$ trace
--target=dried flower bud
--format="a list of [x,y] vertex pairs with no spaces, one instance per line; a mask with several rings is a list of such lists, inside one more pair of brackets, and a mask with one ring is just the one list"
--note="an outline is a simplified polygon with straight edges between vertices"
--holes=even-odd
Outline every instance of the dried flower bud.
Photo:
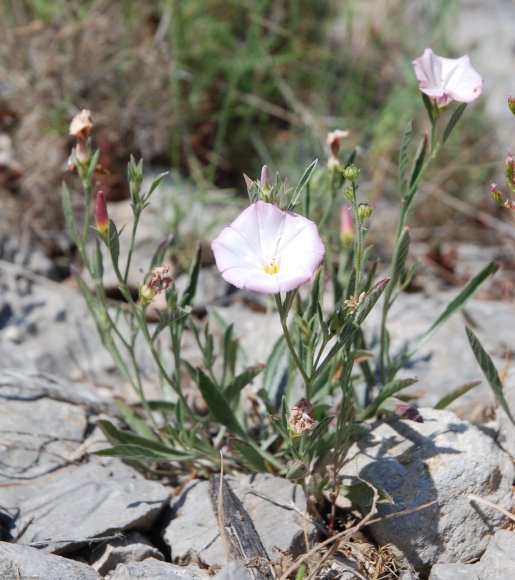
[[348,137],[350,133],[348,130],[336,130],[328,133],[327,138],[327,143],[330,147],[332,156],[336,158],[338,157],[340,145],[341,140]]
[[344,303],[349,313],[353,314],[354,313],[355,313],[358,308],[363,301],[365,297],[365,292],[363,292],[358,296],[352,296],[348,299],[344,301]]
[[70,124],[69,134],[77,138],[77,142],[74,151],[75,158],[80,164],[85,164],[89,161],[90,153],[87,141],[90,133],[93,126],[91,114],[89,110],[83,110],[74,116]]
[[103,239],[107,238],[109,227],[109,218],[104,192],[99,190],[96,195],[96,209],[95,213],[96,223],[96,228],[99,233]]
[[515,115],[515,97],[514,97],[511,95],[509,95],[508,98],[508,106],[513,115]]
[[312,405],[307,399],[302,398],[297,406],[292,407],[288,420],[291,436],[298,436],[303,434],[303,433],[312,429],[314,425],[315,421],[312,415]]
[[160,266],[152,269],[149,277],[145,284],[140,289],[139,293],[141,302],[150,303],[156,295],[169,288],[172,283],[172,279],[169,273],[169,268],[166,266]]
[[420,423],[424,422],[423,418],[418,409],[412,405],[394,397],[390,397],[393,404],[395,414],[401,418],[413,421]]
[[357,210],[359,222],[362,223],[368,219],[372,213],[373,210],[371,206],[367,203],[360,203],[358,206],[358,210]]
[[359,176],[360,172],[360,169],[353,164],[348,165],[343,171],[344,177],[348,180],[352,182],[356,181]]
[[351,246],[354,240],[354,231],[352,211],[349,206],[344,205],[341,210],[340,219],[340,239],[344,247],[348,247]]
[[74,116],[70,124],[69,130],[69,134],[79,139],[86,140],[90,133],[93,126],[91,111],[84,109],[79,113]]

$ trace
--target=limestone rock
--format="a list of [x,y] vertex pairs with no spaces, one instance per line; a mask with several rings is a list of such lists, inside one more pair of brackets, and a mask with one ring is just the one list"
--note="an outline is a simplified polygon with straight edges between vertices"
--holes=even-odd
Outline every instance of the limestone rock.
[[64,554],[89,543],[97,537],[107,537],[118,531],[136,529],[144,531],[152,525],[168,499],[168,490],[160,483],[147,480],[135,470],[118,459],[95,458],[87,464],[62,468],[51,474],[23,484],[3,488],[0,495],[0,503],[13,519],[13,527],[10,531],[14,537],[28,524],[28,528],[18,542],[41,548],[46,551]]
[[[308,535],[313,533],[314,527],[304,515],[306,508],[306,498],[301,487],[285,479],[266,474],[259,474],[252,476],[240,476],[236,478],[226,478],[233,491],[250,517],[265,549],[269,558],[275,561],[284,550],[296,554],[302,551],[305,525]],[[217,522],[209,496],[209,482],[195,480],[172,503],[173,516],[164,533],[164,539],[171,547],[173,561],[184,562],[197,558],[209,565],[221,564],[227,561]]]
[[0,577],[4,580],[30,578],[45,580],[64,578],[76,580],[101,580],[100,576],[90,567],[85,564],[58,556],[45,553],[37,549],[22,545],[0,542]]
[[432,569],[428,580],[469,580],[473,578],[479,578],[482,580],[512,580],[515,576],[515,532],[506,530],[499,530],[492,538],[485,553],[480,560],[480,561],[474,564],[436,564]]
[[467,562],[481,555],[495,530],[503,527],[506,522],[505,516],[481,503],[471,501],[467,495],[474,494],[508,510],[512,507],[512,486],[515,470],[511,461],[487,434],[471,424],[458,418],[452,412],[421,409],[424,423],[405,421],[377,422],[372,424],[368,436],[362,438],[349,450],[347,463],[341,472],[345,481],[354,480],[358,476],[386,491],[393,498],[394,504],[378,504],[378,515],[382,517],[406,510],[413,510],[406,514],[384,519],[371,525],[372,534],[380,544],[391,543],[401,550],[415,568],[423,571],[433,564],[449,562]]

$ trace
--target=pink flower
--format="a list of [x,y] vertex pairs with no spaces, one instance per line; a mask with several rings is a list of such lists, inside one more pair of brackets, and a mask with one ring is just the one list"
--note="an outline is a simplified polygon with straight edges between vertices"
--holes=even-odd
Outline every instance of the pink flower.
[[420,90],[435,101],[439,107],[444,107],[452,100],[468,103],[474,100],[481,94],[483,79],[473,68],[467,55],[457,59],[451,59],[438,56],[428,47],[422,56],[413,61],[416,76],[419,81]]
[[300,215],[290,212],[286,212],[269,203],[258,201],[242,212],[231,225],[225,228],[211,244],[217,265],[224,279],[238,288],[252,290],[265,293],[276,293],[290,291],[310,281],[315,271],[322,261],[325,250],[315,223]]

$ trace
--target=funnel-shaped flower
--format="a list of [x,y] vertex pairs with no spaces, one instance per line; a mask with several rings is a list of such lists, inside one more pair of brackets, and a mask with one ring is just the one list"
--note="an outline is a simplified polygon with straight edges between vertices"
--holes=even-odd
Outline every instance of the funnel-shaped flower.
[[439,107],[444,107],[452,100],[468,103],[477,98],[481,93],[483,82],[482,78],[473,68],[467,55],[457,59],[451,59],[438,56],[428,47],[422,56],[413,61],[416,76],[419,81],[420,90],[435,101]]
[[241,289],[247,289],[265,293],[273,293],[286,292],[297,288],[310,280],[323,258],[325,250],[315,223],[295,213],[283,211],[273,204],[258,201],[242,212],[230,226],[226,227],[212,243],[212,247],[217,266],[226,281]]

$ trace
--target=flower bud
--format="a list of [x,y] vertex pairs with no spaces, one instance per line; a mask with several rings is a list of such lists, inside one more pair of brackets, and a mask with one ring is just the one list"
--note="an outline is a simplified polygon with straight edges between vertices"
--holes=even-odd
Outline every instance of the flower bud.
[[328,160],[327,165],[328,170],[332,173],[335,172],[341,172],[342,168],[340,162],[335,156],[331,155]]
[[102,239],[106,240],[107,238],[109,227],[109,218],[104,192],[99,190],[96,195],[96,209],[95,213],[96,223],[96,228]]
[[508,106],[513,115],[515,115],[515,97],[514,97],[511,95],[509,95],[508,98]]
[[344,177],[348,180],[352,182],[356,181],[360,173],[360,169],[353,164],[348,165],[343,171]]
[[360,203],[357,210],[358,218],[360,222],[361,223],[365,222],[370,216],[371,215],[373,210],[371,206],[367,203]]
[[513,154],[509,151],[505,163],[505,173],[507,181],[511,191],[515,193],[515,162]]
[[344,205],[341,210],[340,219],[340,239],[344,247],[349,247],[352,245],[354,238],[354,232],[352,211],[349,206]]
[[260,187],[263,188],[269,185],[269,173],[267,165],[263,165],[261,173],[260,183]]

